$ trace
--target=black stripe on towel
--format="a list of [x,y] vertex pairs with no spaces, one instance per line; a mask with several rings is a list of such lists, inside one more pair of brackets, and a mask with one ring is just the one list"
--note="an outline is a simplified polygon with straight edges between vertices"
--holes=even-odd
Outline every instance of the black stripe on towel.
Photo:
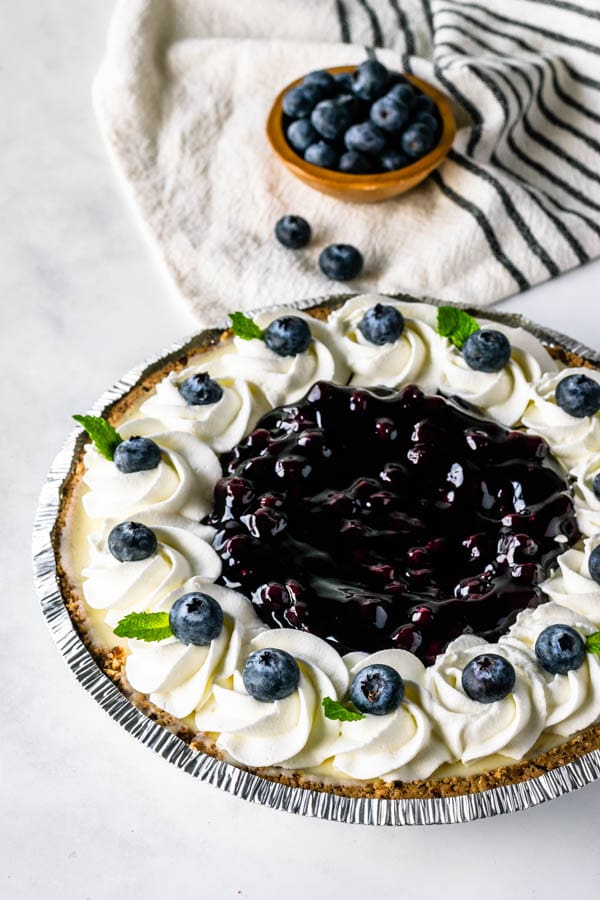
[[521,291],[525,290],[530,287],[530,283],[522,273],[505,254],[492,227],[486,217],[478,207],[456,192],[445,183],[439,171],[435,171],[430,177],[437,185],[444,195],[462,209],[470,214],[475,220],[481,229],[495,258],[509,273]]
[[373,46],[381,49],[384,45],[383,33],[376,13],[366,0],[356,0],[368,15],[373,35]]
[[566,0],[526,0],[526,2],[549,6],[583,16],[594,19],[600,20],[600,13],[588,9],[571,2],[566,2]]
[[[595,55],[600,55],[600,47],[572,37],[532,25],[532,24],[523,20],[519,21],[503,15],[493,12],[489,9],[476,3],[471,2],[467,5],[456,0],[448,0],[453,6],[464,9],[472,9],[480,11],[488,15],[497,21],[510,25],[514,25],[521,29],[529,31],[554,41],[564,46],[565,44],[571,47],[577,48]],[[506,36],[510,37],[512,36],[509,32]]]
[[415,40],[414,35],[410,27],[406,13],[401,8],[397,0],[389,0],[390,5],[396,16],[399,27],[403,34],[405,43],[405,52],[403,55],[404,68],[408,71],[406,58],[415,55]]
[[339,22],[341,39],[342,43],[351,43],[351,35],[348,15],[344,0],[335,0],[336,10]]

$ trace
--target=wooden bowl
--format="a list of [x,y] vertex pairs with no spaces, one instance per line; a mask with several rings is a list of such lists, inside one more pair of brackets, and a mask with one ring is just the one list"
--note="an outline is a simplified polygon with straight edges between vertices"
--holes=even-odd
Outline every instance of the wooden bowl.
[[[283,164],[297,177],[310,187],[341,200],[363,203],[382,201],[406,192],[420,183],[445,159],[452,145],[457,130],[451,107],[446,97],[430,84],[403,72],[406,78],[436,103],[442,120],[442,133],[438,144],[432,151],[408,166],[394,171],[380,174],[356,174],[344,173],[317,166],[307,162],[293,150],[287,142],[282,125],[282,101],[285,94],[302,82],[302,77],[286,86],[276,98],[267,120],[267,136],[272,148]],[[326,70],[334,74],[354,71],[357,66],[339,66]]]

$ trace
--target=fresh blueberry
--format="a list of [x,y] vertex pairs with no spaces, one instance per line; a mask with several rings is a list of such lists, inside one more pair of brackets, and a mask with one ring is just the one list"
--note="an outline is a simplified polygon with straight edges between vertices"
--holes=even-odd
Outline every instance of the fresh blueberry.
[[503,699],[513,690],[516,679],[515,671],[511,663],[503,657],[495,654],[483,654],[470,661],[464,669],[462,675],[462,687],[469,698],[482,703],[491,703]]
[[328,140],[334,141],[342,137],[345,132],[352,124],[352,116],[348,107],[338,103],[334,100],[322,100],[314,109],[311,114],[311,123],[316,131],[324,138]]
[[157,444],[149,438],[137,436],[133,436],[119,443],[114,453],[114,463],[120,472],[127,474],[154,469],[159,463],[161,459],[161,451]]
[[408,107],[388,95],[386,95],[375,102],[372,106],[370,112],[370,119],[373,124],[387,132],[394,133],[399,132],[407,123],[410,115]]
[[431,150],[435,144],[435,137],[422,123],[415,123],[406,128],[401,137],[401,149],[410,157],[414,159],[421,158]]
[[347,148],[372,155],[377,155],[384,149],[386,141],[384,133],[378,128],[370,122],[363,122],[351,126],[346,132],[344,140]]
[[348,94],[352,93],[353,88],[352,85],[352,72],[344,72],[342,73],[338,73],[333,76],[338,93]]
[[466,338],[463,347],[463,356],[469,368],[478,371],[490,373],[500,371],[506,364],[510,358],[511,350],[510,343],[504,334],[495,330],[478,330]]
[[367,115],[368,117],[369,105],[366,101],[363,101],[351,94],[343,94],[336,98],[335,101],[338,105],[343,107],[349,111],[353,124],[364,120]]
[[310,343],[311,339],[311,333],[308,323],[300,317],[290,315],[281,317],[271,322],[264,332],[264,341],[267,347],[280,356],[293,356],[305,351]]
[[596,498],[600,500],[600,471],[595,476],[592,483],[592,489],[594,494]]
[[198,592],[190,592],[182,595],[176,600],[169,614],[169,624],[174,636],[182,643],[202,646],[210,644],[221,632],[223,625],[223,611],[218,602],[210,595]]
[[578,669],[583,663],[585,658],[585,642],[579,633],[569,625],[555,624],[544,629],[537,638],[535,645],[535,654],[541,666],[551,674],[566,674],[570,671]]
[[305,151],[312,143],[317,142],[319,138],[311,123],[309,118],[302,118],[293,121],[287,130],[286,135],[288,142],[292,148],[302,155]]
[[362,669],[355,675],[350,690],[350,698],[355,707],[362,713],[376,715],[386,715],[397,709],[404,699],[404,683],[398,672],[390,666],[379,664],[373,664]]
[[438,109],[436,104],[431,98],[424,94],[420,94],[415,97],[412,108],[413,115],[423,112],[429,113],[435,117],[438,115]]
[[189,377],[179,385],[179,392],[188,405],[196,406],[199,405],[207,405],[216,403],[223,397],[223,389],[219,383],[210,378],[207,372],[202,373],[198,373]]
[[394,171],[412,164],[413,161],[400,150],[393,148],[388,148],[382,152],[379,158],[382,171]]
[[575,374],[563,378],[556,387],[555,396],[556,402],[559,407],[572,416],[578,418],[595,415],[600,409],[600,384],[584,374]]
[[433,115],[424,111],[418,113],[414,118],[414,122],[425,126],[430,131],[432,135],[436,135],[439,128],[439,122]]
[[348,151],[340,157],[338,166],[339,170],[343,172],[358,174],[365,174],[373,171],[373,165],[367,156],[356,151]]
[[360,65],[355,71],[352,76],[352,89],[355,94],[362,99],[369,100],[374,100],[381,96],[385,91],[389,81],[389,73],[385,66],[378,61],[373,59],[369,59]]
[[589,557],[588,568],[591,578],[599,584],[600,584],[600,545],[593,549]]
[[410,109],[415,100],[415,93],[410,84],[408,83],[399,83],[390,88],[388,92],[385,96],[389,97],[402,104]]
[[334,92],[336,88],[336,82],[333,76],[328,72],[324,70],[318,70],[312,72],[305,76],[302,82],[302,86],[310,85],[312,87],[318,89],[322,98],[330,97]]
[[402,315],[395,307],[378,303],[366,311],[358,326],[359,330],[366,340],[376,345],[382,345],[395,342],[400,336],[404,327],[404,319]]
[[307,85],[303,85],[291,89],[283,96],[282,107],[285,114],[292,118],[299,118],[309,116],[316,104],[321,98],[319,90],[315,86]]
[[116,559],[122,562],[143,560],[148,558],[156,551],[157,541],[155,533],[148,527],[140,523],[129,521],[116,525],[109,534],[108,541],[108,549]]
[[339,244],[331,244],[321,252],[319,259],[319,265],[323,273],[332,280],[345,281],[350,280],[358,276],[362,270],[364,261],[361,253],[353,245]]
[[256,651],[249,656],[245,664],[242,674],[243,681],[246,691],[255,699],[261,702],[271,702],[283,699],[291,695],[296,689],[299,683],[300,675],[299,667],[294,657],[284,650],[272,648],[267,648]]
[[311,238],[311,229],[309,224],[304,218],[294,215],[286,215],[277,222],[275,228],[275,235],[278,241],[284,246],[291,249],[298,249],[306,246],[309,242]]
[[331,145],[324,141],[319,141],[310,145],[305,151],[304,158],[307,162],[320,167],[332,169],[336,167],[338,160],[338,153]]

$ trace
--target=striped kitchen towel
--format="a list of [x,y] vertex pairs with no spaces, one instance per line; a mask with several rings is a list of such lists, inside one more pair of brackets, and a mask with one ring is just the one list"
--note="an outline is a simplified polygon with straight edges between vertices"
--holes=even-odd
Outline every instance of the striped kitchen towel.
[[[353,243],[363,251],[367,266],[351,289],[401,290],[486,305],[548,279],[600,255],[600,0],[505,0],[498,4],[457,0],[119,0],[113,17],[107,50],[95,84],[95,103],[104,139],[146,229],[179,290],[203,321],[214,320],[229,309],[254,307],[347,290],[348,286],[331,283],[318,271],[318,251],[331,242]],[[272,155],[264,134],[265,119],[275,94],[290,81],[314,68],[359,62],[372,51],[390,68],[402,68],[436,84],[452,100],[459,127],[454,147],[441,168],[407,196],[376,205],[345,204],[312,191],[289,174]],[[292,253],[273,240],[273,225],[285,212],[303,215],[313,226],[314,241],[308,248]]]

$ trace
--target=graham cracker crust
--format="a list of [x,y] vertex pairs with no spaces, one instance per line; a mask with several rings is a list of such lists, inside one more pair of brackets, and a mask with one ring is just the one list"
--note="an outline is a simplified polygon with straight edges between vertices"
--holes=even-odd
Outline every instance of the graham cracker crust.
[[[473,775],[440,777],[406,782],[386,782],[380,779],[362,782],[336,782],[299,771],[294,772],[273,768],[249,768],[226,758],[209,735],[195,732],[184,723],[152,704],[145,695],[135,691],[128,682],[125,672],[126,652],[121,646],[106,648],[98,646],[90,632],[84,601],[61,556],[60,544],[84,469],[83,453],[88,440],[83,434],[78,442],[70,471],[62,485],[60,509],[52,534],[57,573],[63,599],[78,634],[100,669],[135,707],[151,720],[173,733],[193,749],[224,761],[269,781],[295,788],[308,789],[353,798],[400,800],[407,799],[430,799],[468,795],[537,778],[548,771],[572,762],[589,752],[600,749],[600,721],[551,749],[527,759],[493,768]],[[211,329],[193,337],[180,352],[171,354],[149,367],[126,395],[108,406],[104,414],[110,424],[117,425],[130,410],[142,403],[146,396],[169,372],[182,370],[189,364],[190,358],[209,351],[232,336],[231,331]],[[569,367],[595,367],[590,361],[559,345],[545,347],[552,357]],[[315,318],[325,322],[332,310],[342,305],[348,297],[342,296],[304,311]],[[468,310],[476,315],[481,315],[482,310]]]

